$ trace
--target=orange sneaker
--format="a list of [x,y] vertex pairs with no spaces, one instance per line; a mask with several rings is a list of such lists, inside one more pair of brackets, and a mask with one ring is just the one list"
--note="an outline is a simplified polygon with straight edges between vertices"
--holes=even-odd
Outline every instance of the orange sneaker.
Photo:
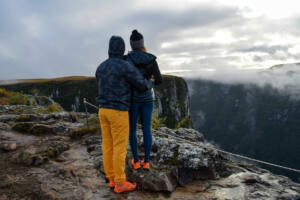
[[115,184],[114,180],[109,180],[109,186],[112,190],[114,188],[116,184]]
[[139,160],[138,162],[134,162],[134,158],[133,160],[132,158],[131,163],[134,169],[140,169],[141,167]]
[[150,169],[150,163],[148,162],[144,162],[144,158],[143,160],[142,158],[141,165],[143,165],[143,169]]
[[134,184],[127,181],[126,181],[121,185],[116,184],[114,190],[116,193],[120,193],[124,192],[131,191],[135,190],[137,186],[135,182]]

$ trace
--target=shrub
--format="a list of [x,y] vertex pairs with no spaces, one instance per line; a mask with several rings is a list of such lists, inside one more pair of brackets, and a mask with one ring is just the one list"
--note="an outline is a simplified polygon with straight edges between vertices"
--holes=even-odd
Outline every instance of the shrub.
[[4,88],[0,88],[0,98],[3,97],[9,97],[10,96],[10,92],[6,91]]
[[21,93],[17,92],[11,92],[13,93],[9,96],[8,100],[8,104],[11,105],[27,105],[28,103],[27,98],[28,100],[27,96]]
[[94,126],[90,126],[90,128],[86,127],[84,127],[71,131],[70,135],[71,139],[77,139],[81,138],[86,135],[90,135],[99,134],[101,133],[101,131],[98,125],[92,125]]
[[1,97],[3,98],[1,98],[0,96],[0,105],[7,105],[8,103],[8,99],[6,98]]
[[156,130],[160,128],[161,127],[167,126],[165,125],[166,117],[162,118],[157,118],[154,116],[152,116],[152,125],[151,123],[152,129]]
[[18,92],[14,92],[8,91],[2,88],[0,88],[0,104],[3,105],[27,105],[28,103],[28,98],[25,94]]
[[191,117],[190,116],[183,119],[177,124],[176,129],[181,128],[192,128],[193,126],[193,121]]
[[17,119],[16,117],[14,121],[17,122],[27,122],[36,120],[36,117],[32,115],[21,115],[17,117]]
[[93,125],[91,126],[95,125],[99,125],[100,123],[98,116],[99,115],[94,116],[96,115],[89,117],[88,122],[89,120],[89,125]]
[[12,128],[12,130],[23,133],[26,133],[30,132],[30,131],[34,124],[29,122],[23,122],[19,123],[16,123]]
[[61,112],[62,110],[58,104],[54,103],[51,104],[46,108],[39,109],[32,111],[33,113],[38,114],[46,114],[58,112]]
[[57,105],[59,104],[54,103],[50,104],[47,108],[47,111],[50,113],[56,112],[60,112],[61,110],[61,108]]
[[167,118],[166,117],[160,118],[157,117],[157,110],[154,110],[152,114],[152,123],[151,125],[152,129],[156,130],[160,128],[161,127],[167,126],[165,124]]

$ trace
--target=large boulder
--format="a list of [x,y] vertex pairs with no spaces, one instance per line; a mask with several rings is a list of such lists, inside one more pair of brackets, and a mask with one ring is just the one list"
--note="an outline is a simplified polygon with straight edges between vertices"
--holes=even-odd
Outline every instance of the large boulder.
[[[174,131],[165,127],[153,132],[153,146],[151,156],[151,170],[141,174],[131,167],[130,162],[128,164],[127,172],[129,177],[134,181],[135,181],[144,189],[152,191],[166,191],[170,192],[174,191],[177,186],[182,186],[199,179],[214,179],[219,176],[218,169],[222,168],[221,156],[218,153],[210,144],[204,143],[203,136],[202,134],[194,130],[188,129],[181,129]],[[140,155],[144,155],[142,132],[138,130],[138,137],[139,151]],[[185,141],[196,142],[199,146]],[[131,154],[128,155],[128,160],[131,160]]]

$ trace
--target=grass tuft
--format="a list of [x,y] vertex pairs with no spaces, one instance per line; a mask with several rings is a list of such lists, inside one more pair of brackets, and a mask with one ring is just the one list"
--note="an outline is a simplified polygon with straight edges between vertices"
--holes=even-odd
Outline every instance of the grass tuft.
[[70,134],[71,139],[77,139],[81,138],[86,135],[91,135],[100,134],[101,132],[100,127],[99,129],[99,125],[92,125],[94,126],[90,126],[90,128],[86,127],[84,127],[77,129],[73,130]]
[[8,91],[2,88],[0,88],[0,105],[28,105],[28,99],[27,95],[24,94],[19,92],[14,92]]
[[30,132],[30,131],[34,124],[33,123],[25,122],[19,122],[21,123],[16,123],[12,128],[12,130],[23,133],[27,133]]
[[47,108],[43,108],[31,111],[33,112],[31,113],[38,114],[47,114],[59,112],[63,111],[57,103],[54,103],[50,104]]

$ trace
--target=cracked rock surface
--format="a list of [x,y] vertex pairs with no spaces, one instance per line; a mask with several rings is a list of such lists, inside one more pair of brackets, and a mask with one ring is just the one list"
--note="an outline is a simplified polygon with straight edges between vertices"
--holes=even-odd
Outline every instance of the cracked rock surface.
[[[63,112],[47,114],[29,114],[25,117],[19,113],[20,109],[35,109],[31,107],[6,106],[0,108],[0,200],[29,200],[33,199],[50,200],[78,200],[119,199],[172,199],[245,200],[300,200],[300,185],[283,176],[278,176],[256,166],[231,160],[218,153],[214,146],[205,141],[202,134],[192,129],[183,129],[173,130],[164,127],[153,131],[153,146],[150,160],[151,164],[151,170],[134,170],[130,164],[132,156],[128,147],[127,165],[126,167],[127,179],[138,183],[138,190],[134,192],[118,195],[108,188],[103,171],[101,143],[101,135],[88,132],[75,139],[70,138],[71,132],[85,127],[84,120],[85,115],[76,112],[78,119],[74,120],[74,114]],[[138,133],[139,149],[139,155],[143,157],[143,139],[140,129]],[[199,144],[196,145],[183,141],[185,140]],[[14,113],[15,108],[18,112]]]

